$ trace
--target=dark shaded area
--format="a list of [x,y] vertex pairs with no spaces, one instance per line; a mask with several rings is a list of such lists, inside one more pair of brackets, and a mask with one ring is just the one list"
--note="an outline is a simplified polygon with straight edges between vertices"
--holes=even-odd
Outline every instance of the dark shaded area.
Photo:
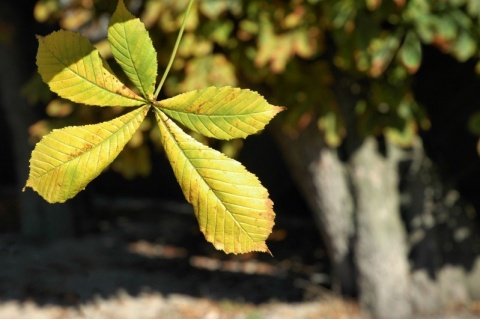
[[2,138],[0,141],[0,179],[2,186],[11,185],[15,183],[15,177],[14,162],[12,156],[11,137],[11,133],[8,128],[6,120],[4,117],[0,117],[0,135]]
[[44,243],[26,242],[16,235],[0,236],[0,301],[32,299],[39,304],[75,304],[92,300],[99,296],[106,298],[115,296],[120,288],[133,296],[143,292],[156,291],[166,295],[177,293],[220,300],[227,299],[244,302],[261,303],[271,300],[284,301],[300,301],[312,297],[308,292],[307,285],[315,286],[319,280],[328,278],[325,260],[316,228],[307,219],[279,214],[273,238],[268,244],[275,257],[265,254],[227,255],[214,249],[199,232],[196,220],[189,206],[183,203],[149,205],[140,210],[131,207],[121,208],[112,201],[98,204],[100,223],[103,230],[97,234],[90,234],[81,238]]
[[[472,60],[462,63],[432,47],[423,47],[423,62],[414,82],[414,90],[417,99],[425,108],[431,122],[430,130],[420,132],[425,150],[432,162],[423,163],[429,166],[418,179],[426,187],[416,189],[419,185],[409,185],[412,192],[417,192],[417,197],[424,199],[424,212],[430,212],[433,223],[430,227],[424,224],[421,228],[425,235],[424,239],[411,246],[410,256],[413,269],[427,269],[431,278],[435,278],[437,271],[446,265],[459,265],[470,272],[480,252],[480,239],[478,232],[480,221],[477,213],[480,209],[480,201],[478,195],[480,188],[480,160],[476,145],[478,138],[468,131],[467,123],[471,115],[480,109],[480,79],[475,72],[476,61]],[[458,237],[462,229],[470,229],[462,240]],[[408,231],[412,233],[412,221],[407,218],[406,223]],[[430,208],[426,208],[433,199],[436,204]],[[441,258],[433,256],[441,250]],[[424,173],[430,169],[431,174]]]
[[414,90],[418,100],[426,109],[431,122],[431,129],[425,132],[421,132],[424,142],[425,149],[434,162],[439,165],[443,175],[448,181],[457,187],[468,200],[475,204],[478,211],[480,207],[480,198],[478,194],[480,187],[480,157],[476,150],[476,144],[479,138],[468,131],[467,124],[469,117],[476,111],[480,110],[480,79],[475,72],[475,65],[477,61],[472,59],[464,63],[460,63],[449,55],[443,54],[436,48],[428,47],[423,47],[423,62],[415,78]]
[[[0,140],[0,202],[4,204],[0,206],[0,233],[14,230],[18,230],[19,226],[18,215],[16,209],[13,189],[16,182],[15,168],[12,154],[13,152],[11,145],[11,133],[7,124],[5,117],[0,116],[0,136],[3,136]],[[0,108],[0,115],[2,114]]]

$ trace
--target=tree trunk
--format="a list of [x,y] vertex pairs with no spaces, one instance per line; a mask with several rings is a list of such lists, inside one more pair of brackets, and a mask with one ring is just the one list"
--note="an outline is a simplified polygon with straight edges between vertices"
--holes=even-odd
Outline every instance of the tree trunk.
[[284,155],[294,179],[304,196],[312,212],[326,246],[333,268],[333,279],[332,286],[342,293],[348,295],[356,294],[356,288],[351,245],[354,230],[353,219],[353,199],[349,189],[346,171],[335,150],[326,146],[315,125],[311,125],[296,136],[285,134],[279,129],[274,130],[274,135]]
[[388,143],[385,155],[380,151],[378,143],[374,138],[370,137],[365,140],[351,156],[349,165],[356,205],[356,220],[355,263],[358,270],[358,281],[360,302],[369,312],[380,318],[407,318],[411,313],[411,307],[409,297],[409,271],[405,230],[400,215],[397,167],[401,152]]
[[480,261],[479,252],[475,250],[480,244],[474,209],[461,201],[457,192],[440,179],[439,172],[424,153],[420,138],[417,138],[411,150],[402,150],[386,142],[385,147],[373,137],[354,143],[350,140],[348,159],[342,161],[335,150],[326,146],[316,125],[312,124],[295,136],[286,134],[278,128],[274,128],[274,134],[296,183],[309,205],[326,244],[332,265],[334,279],[345,293],[358,292],[358,297],[364,309],[377,318],[408,318],[414,313],[437,314],[443,310],[467,305],[471,298],[480,298]]

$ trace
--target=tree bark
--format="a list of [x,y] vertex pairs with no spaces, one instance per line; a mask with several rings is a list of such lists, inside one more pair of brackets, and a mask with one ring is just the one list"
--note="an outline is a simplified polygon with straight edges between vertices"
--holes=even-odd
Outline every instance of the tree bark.
[[461,201],[457,192],[442,180],[438,171],[425,154],[419,136],[411,149],[402,150],[395,146],[372,137],[361,140],[350,141],[346,160],[341,160],[336,150],[326,146],[317,127],[313,124],[294,135],[288,135],[276,127],[274,134],[296,183],[309,205],[326,244],[332,265],[334,279],[342,288],[342,293],[358,291],[358,297],[364,309],[377,318],[410,318],[413,313],[434,314],[461,306],[466,306],[471,299],[480,297],[480,258],[475,250],[479,243],[479,232],[473,219],[475,215],[473,208]]
[[361,302],[366,310],[381,318],[404,318],[411,314],[411,306],[409,298],[409,273],[405,232],[400,215],[397,168],[400,155],[400,151],[391,146],[385,155],[380,152],[375,138],[367,138],[350,157],[347,163],[341,161],[336,150],[325,145],[317,127],[313,124],[294,136],[285,134],[280,130],[275,131],[276,139],[285,157],[297,184],[307,201],[325,241],[332,264],[334,279],[341,288],[343,293],[352,293],[358,290]]
[[326,246],[332,264],[333,288],[346,295],[352,295],[356,293],[355,274],[351,246],[354,231],[353,218],[353,199],[349,189],[346,171],[335,149],[330,148],[326,146],[316,126],[312,124],[297,135],[287,135],[278,128],[274,130],[274,136],[290,168],[293,178],[303,194],[316,222]]
[[397,167],[401,152],[388,143],[385,155],[380,152],[378,142],[371,136],[364,141],[351,157],[349,168],[355,196],[356,208],[356,224],[355,261],[358,271],[358,281],[360,301],[364,308],[379,318],[407,318],[411,313],[411,306],[409,298],[409,269],[407,255],[406,235],[400,214]]

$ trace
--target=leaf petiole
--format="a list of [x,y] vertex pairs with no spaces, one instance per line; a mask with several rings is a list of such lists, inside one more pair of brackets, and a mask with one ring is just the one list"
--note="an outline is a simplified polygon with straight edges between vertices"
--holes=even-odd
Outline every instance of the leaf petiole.
[[191,10],[194,0],[189,0],[188,6],[183,20],[182,23],[178,36],[168,64],[166,69],[158,86],[153,96],[154,100],[156,100],[169,72],[170,69],[172,65],[182,37],[186,24],[187,19]]

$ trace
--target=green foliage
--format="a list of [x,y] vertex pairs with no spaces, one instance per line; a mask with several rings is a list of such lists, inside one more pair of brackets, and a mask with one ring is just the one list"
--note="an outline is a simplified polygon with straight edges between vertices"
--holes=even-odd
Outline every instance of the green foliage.
[[275,214],[267,191],[253,174],[249,172],[238,162],[198,142],[182,130],[172,119],[197,132],[213,138],[223,139],[242,138],[260,131],[282,108],[270,105],[257,93],[232,87],[210,88],[193,91],[164,100],[156,101],[155,85],[157,74],[157,55],[144,24],[127,10],[122,0],[111,18],[108,30],[108,39],[113,57],[135,88],[131,89],[122,83],[96,49],[86,38],[75,32],[61,30],[44,37],[38,37],[39,43],[37,58],[38,71],[51,90],[65,99],[84,104],[111,107],[123,106],[136,108],[120,117],[93,125],[75,126],[54,130],[39,142],[32,153],[30,164],[30,173],[26,186],[34,189],[50,203],[63,202],[73,197],[112,163],[139,130],[149,110],[153,109],[159,129],[161,143],[186,198],[193,206],[202,232],[215,247],[229,253],[243,253],[253,251],[269,252],[265,242],[273,227]]
[[[237,78],[268,92],[274,101],[289,106],[289,111],[283,115],[285,128],[296,130],[303,128],[306,120],[318,119],[317,123],[328,144],[334,147],[340,145],[347,132],[345,125],[345,114],[339,108],[338,95],[333,93],[338,82],[338,73],[344,73],[354,80],[349,86],[359,105],[357,109],[357,132],[364,135],[383,134],[391,141],[404,146],[409,146],[419,129],[428,129],[430,124],[422,108],[416,101],[411,91],[412,76],[418,71],[422,62],[422,45],[433,45],[462,61],[472,58],[478,58],[478,1],[431,1],[421,0],[371,1],[335,0],[315,1],[285,1],[283,5],[270,1],[245,1],[241,12],[234,12],[225,7],[212,18],[199,7],[199,14],[204,16],[203,23],[209,26],[189,33],[193,42],[208,39],[222,48],[221,54],[237,68]],[[171,80],[170,90],[175,91],[184,83],[202,83],[205,79],[198,78],[195,73],[179,74]],[[193,52],[185,52],[183,56],[187,65],[194,65],[200,58]],[[222,35],[222,41],[218,41],[211,30],[231,31],[229,35]],[[239,25],[236,30],[230,28],[232,15]]]

